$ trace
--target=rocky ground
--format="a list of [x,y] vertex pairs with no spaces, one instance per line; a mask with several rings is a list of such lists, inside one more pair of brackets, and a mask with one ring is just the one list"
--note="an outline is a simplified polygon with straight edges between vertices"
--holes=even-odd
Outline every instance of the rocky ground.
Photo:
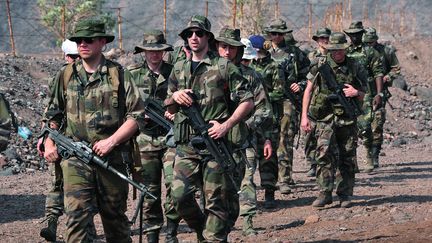
[[[278,208],[270,211],[261,209],[255,220],[255,224],[258,229],[258,236],[245,237],[241,235],[241,219],[230,236],[232,242],[356,242],[429,242],[432,235],[432,196],[432,132],[432,97],[431,66],[429,59],[432,51],[428,48],[431,38],[402,40],[395,43],[402,68],[403,77],[397,81],[391,91],[393,95],[391,102],[393,109],[387,108],[388,121],[385,127],[385,142],[381,160],[382,167],[370,174],[358,173],[353,207],[348,209],[339,209],[336,195],[333,204],[323,209],[318,210],[309,206],[317,193],[314,181],[304,175],[307,169],[301,148],[295,152],[294,178],[297,183],[292,194],[288,195],[275,194],[279,204]],[[42,242],[38,235],[44,215],[45,196],[48,189],[49,179],[45,164],[35,151],[36,138],[40,125],[39,121],[43,110],[43,99],[46,95],[48,78],[61,66],[61,60],[57,58],[35,57],[25,57],[13,58],[0,54],[0,90],[5,93],[17,117],[20,126],[29,128],[33,133],[33,137],[25,139],[14,132],[10,146],[0,157],[0,193],[0,242]],[[182,222],[179,238],[183,242],[195,242],[195,237]],[[104,242],[102,226],[97,216],[96,220],[100,243]],[[364,150],[361,145],[358,150],[360,167],[363,168]],[[64,230],[65,220],[63,216],[59,228],[61,243]],[[259,190],[258,199],[262,207],[263,191]],[[133,213],[134,203],[130,200],[129,216]],[[138,242],[138,236],[134,235],[134,242]]]

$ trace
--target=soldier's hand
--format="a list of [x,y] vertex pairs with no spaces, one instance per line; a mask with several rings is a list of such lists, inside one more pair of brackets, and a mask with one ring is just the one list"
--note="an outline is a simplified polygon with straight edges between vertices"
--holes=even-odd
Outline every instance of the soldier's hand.
[[271,157],[273,152],[272,147],[271,140],[267,139],[266,139],[264,144],[263,153],[265,160],[269,160]]
[[164,114],[165,118],[167,118],[169,120],[173,121],[174,120],[175,114],[173,114],[167,111],[166,110]]
[[193,101],[189,95],[188,94],[188,93],[192,93],[194,92],[190,89],[184,89],[182,90],[181,90],[174,92],[172,97],[176,103],[177,103],[180,105],[188,106],[188,107],[192,105]]
[[297,83],[292,83],[290,86],[290,90],[291,88],[292,92],[296,93],[300,91],[300,87]]
[[44,157],[46,161],[50,163],[54,163],[60,159],[60,156],[58,155],[57,148],[54,142],[48,137],[45,142],[45,146]]
[[312,127],[311,129],[311,125],[308,117],[306,116],[307,117],[302,117],[301,122],[301,129],[305,132],[307,133],[311,131]]
[[98,156],[102,157],[106,155],[113,150],[116,146],[117,145],[115,141],[110,137],[109,138],[97,141],[93,146],[92,149]]
[[344,84],[344,86],[343,91],[346,97],[357,97],[359,95],[359,91],[352,86],[353,85],[348,84]]
[[386,83],[390,82],[391,80],[389,75],[385,75],[383,78],[383,82]]
[[39,138],[37,144],[37,149],[39,156],[43,157],[44,155],[44,151],[42,149],[43,138]]
[[227,125],[224,123],[222,123],[222,124],[216,121],[213,120],[208,122],[212,125],[208,130],[208,132],[211,138],[216,139],[218,139],[224,137],[228,131],[229,130]]
[[382,97],[379,95],[375,95],[375,97],[373,99],[373,104],[372,102],[373,108],[374,111],[381,107]]

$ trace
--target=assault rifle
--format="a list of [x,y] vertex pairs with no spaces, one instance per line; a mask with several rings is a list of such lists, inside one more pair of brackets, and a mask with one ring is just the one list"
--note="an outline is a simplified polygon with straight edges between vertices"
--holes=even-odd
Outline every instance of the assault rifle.
[[302,108],[301,101],[301,97],[291,91],[290,87],[292,83],[292,81],[290,81],[288,77],[291,76],[294,71],[295,70],[291,70],[292,65],[291,65],[294,60],[294,56],[295,55],[291,54],[286,58],[285,58],[283,62],[281,62],[278,66],[278,75],[281,80],[283,80],[287,87],[285,88],[284,89],[284,93],[285,97],[289,99],[294,106],[296,111],[296,113],[300,113]]
[[[145,195],[147,195],[156,200],[157,198],[156,196],[149,192],[148,188],[143,184],[132,180],[126,175],[110,166],[108,162],[104,160],[100,157],[94,154],[90,146],[87,142],[76,142],[70,138],[63,135],[56,130],[49,128],[47,124],[42,130],[38,138],[48,136],[55,142],[59,154],[63,159],[67,159],[71,157],[75,157],[84,163],[90,165],[95,165],[109,171],[128,183],[141,192],[140,199],[138,203],[139,207],[138,206],[135,215],[137,215],[138,210],[141,212],[143,211],[138,209],[142,208],[142,205]],[[133,222],[135,222],[137,216],[134,216]],[[142,213],[141,213],[140,217],[142,220]],[[139,226],[142,228],[142,225]],[[140,223],[142,223],[141,219]]]
[[165,111],[165,109],[158,103],[152,99],[148,97],[144,103],[145,105],[145,114],[153,121],[165,129],[167,132],[174,127],[174,126],[173,122],[166,119],[164,115]]
[[328,64],[323,64],[318,69],[325,81],[328,87],[333,93],[328,96],[328,100],[332,102],[336,102],[342,105],[344,112],[345,116],[351,119],[355,119],[362,114],[362,110],[358,103],[351,98],[347,98],[343,92],[344,84],[339,84],[335,79],[333,72]]
[[188,107],[186,106],[181,106],[182,111],[188,118],[188,120],[198,137],[197,140],[201,140],[205,143],[205,147],[214,158],[219,165],[226,171],[225,173],[230,181],[236,189],[238,191],[237,185],[234,180],[230,172],[231,166],[236,164],[231,152],[223,139],[212,139],[208,133],[208,130],[211,126],[211,124],[207,123],[202,116],[199,107],[197,106],[195,94],[191,93],[187,93],[193,101],[192,105]]

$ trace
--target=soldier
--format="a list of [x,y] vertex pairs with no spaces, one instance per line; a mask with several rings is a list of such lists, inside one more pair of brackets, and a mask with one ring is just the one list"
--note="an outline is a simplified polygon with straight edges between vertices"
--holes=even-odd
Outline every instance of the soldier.
[[4,97],[2,93],[0,93],[0,152],[4,151],[9,143],[10,134],[12,129],[13,122],[9,105],[7,101]]
[[[58,73],[54,80],[47,109],[44,115],[44,119],[51,128],[63,130],[66,135],[78,141],[85,141],[91,144],[95,154],[106,159],[111,166],[126,175],[127,157],[130,157],[131,149],[127,144],[129,139],[138,132],[143,123],[143,102],[129,72],[122,69],[120,65],[104,58],[102,51],[106,44],[113,41],[114,36],[105,33],[105,25],[102,21],[94,19],[83,19],[76,24],[74,33],[69,39],[77,44],[81,60],[71,64]],[[115,175],[99,167],[94,167],[82,162],[74,157],[61,161],[64,183],[64,201],[67,218],[67,227],[66,242],[90,242],[94,240],[88,231],[95,212],[100,214],[107,242],[131,242],[129,221],[125,214],[127,203],[128,186],[126,182]],[[45,148],[44,157],[48,162],[53,163],[60,159],[53,141],[48,136],[44,143]]]
[[[167,219],[167,233],[165,242],[178,242],[177,237],[177,230],[180,219],[173,206],[171,198],[171,185],[173,173],[173,167],[175,152],[175,148],[168,148],[165,143],[165,137],[167,132],[161,126],[147,118],[144,128],[137,139],[140,150],[141,163],[142,163],[140,174],[144,183],[152,194],[157,196],[157,201],[147,195],[144,200],[143,211],[143,220],[146,227],[144,231],[147,235],[147,239],[149,243],[158,242],[160,230],[163,224],[163,215],[161,197],[161,182],[162,170],[166,189],[167,187],[166,200],[164,206]],[[144,33],[143,44],[136,46],[134,54],[144,53],[145,63],[128,68],[138,88],[143,99],[151,99],[162,105],[167,95],[168,79],[173,66],[167,63],[162,60],[165,52],[173,50],[171,45],[167,45],[163,32],[159,30],[152,30]]]
[[271,40],[271,46],[269,50],[273,59],[279,64],[291,59],[292,61],[283,66],[280,73],[285,73],[283,78],[285,82],[283,88],[284,94],[292,97],[298,101],[289,100],[286,96],[283,105],[283,116],[280,122],[280,140],[277,152],[279,165],[279,189],[282,194],[289,194],[291,191],[291,185],[295,184],[292,177],[293,155],[293,150],[294,138],[298,131],[298,122],[300,110],[300,100],[301,92],[305,85],[306,75],[308,71],[310,63],[308,59],[300,49],[293,45],[287,45],[284,38],[287,33],[291,33],[293,31],[288,29],[284,20],[280,19],[275,19],[266,30]]
[[[178,112],[178,106],[190,106],[193,101],[187,93],[193,92],[197,98],[196,102],[205,121],[212,125],[208,130],[209,136],[214,139],[223,139],[231,128],[232,128],[248,115],[253,108],[252,94],[247,88],[247,81],[242,76],[237,67],[223,58],[218,57],[209,50],[209,42],[215,38],[210,30],[211,26],[210,21],[204,16],[194,15],[184,30],[178,35],[188,42],[192,52],[191,58],[186,60],[177,62],[169,78],[168,97],[165,103],[168,107],[169,114],[175,113],[174,124],[175,124],[174,137],[177,145],[174,168],[174,176],[172,194],[176,209],[180,215],[197,234],[198,240],[212,242],[226,242],[231,225],[230,220],[233,210],[230,199],[236,197],[235,185],[231,183],[228,177],[232,171],[226,170],[208,153],[199,153],[191,146],[190,141],[195,136],[186,117],[182,112]],[[199,187],[203,188],[205,200],[205,209],[203,213],[195,200],[194,195]],[[243,140],[242,138],[230,137],[232,143],[236,143],[235,139]]]
[[358,125],[359,127],[359,136],[363,139],[367,154],[366,159],[366,164],[365,172],[371,172],[374,168],[372,157],[373,151],[372,152],[373,138],[371,124],[377,111],[382,107],[383,87],[382,79],[383,73],[382,59],[380,54],[373,48],[363,43],[362,42],[362,36],[364,32],[363,26],[361,21],[355,21],[348,27],[350,28],[344,30],[351,40],[351,44],[347,51],[347,55],[355,59],[362,64],[364,68],[368,71],[369,78],[367,84],[368,88],[367,88],[363,106],[364,114],[359,119]]
[[393,46],[389,45],[385,45],[377,42],[378,36],[374,28],[367,28],[363,36],[363,42],[372,47],[380,53],[382,57],[382,61],[384,70],[383,75],[383,94],[382,107],[376,110],[371,124],[372,134],[372,146],[371,151],[373,164],[374,168],[379,167],[379,156],[381,149],[383,141],[383,133],[384,125],[386,118],[386,103],[391,96],[390,92],[388,91],[388,87],[392,86],[392,82],[395,77],[400,74],[400,67],[398,59],[396,55],[396,50]]
[[[326,47],[328,43],[330,34],[331,34],[331,30],[325,27],[317,29],[312,38],[317,43],[318,47],[313,51],[308,54],[308,57],[310,61],[312,66],[316,64],[318,65],[322,64],[326,62],[327,53],[327,49]],[[316,164],[315,155],[316,149],[315,130],[315,124],[311,121],[311,131],[305,135],[305,155],[306,159],[310,165],[310,169],[307,173],[307,177],[316,177]]]
[[[350,107],[344,107],[340,100],[330,99],[335,92],[335,85],[343,85],[341,94],[353,103],[349,103],[357,106],[356,102],[360,102],[364,95],[362,88],[367,79],[365,71],[354,59],[347,56],[345,48],[348,46],[344,33],[337,32],[330,35],[330,42],[327,47],[329,53],[327,56],[327,62],[319,66],[315,64],[308,75],[308,81],[306,89],[304,93],[302,107],[301,128],[306,132],[310,132],[311,128],[310,119],[316,123],[317,155],[316,153],[317,167],[317,174],[316,178],[320,191],[319,195],[312,205],[315,207],[323,207],[327,204],[332,204],[332,193],[335,179],[336,192],[339,198],[342,207],[350,207],[351,203],[350,198],[353,194],[353,190],[355,178],[355,162],[357,142],[356,116],[349,117]],[[337,148],[340,156],[335,156],[333,148]],[[336,172],[335,177],[332,175]]]
[[[253,175],[256,169],[256,160],[266,158],[270,158],[272,150],[269,131],[265,131],[262,127],[272,127],[272,118],[271,106],[268,100],[267,95],[262,84],[261,76],[253,69],[242,63],[250,63],[252,57],[250,51],[256,51],[251,47],[247,49],[249,56],[244,56],[246,45],[241,42],[239,29],[232,29],[228,27],[223,27],[220,32],[218,37],[215,38],[217,42],[216,44],[219,55],[234,63],[239,68],[242,75],[248,80],[248,84],[254,96],[254,103],[255,109],[252,115],[245,122],[247,128],[248,140],[247,142],[248,146],[239,148],[234,157],[238,160],[239,173],[238,180],[240,191],[240,216],[244,216],[243,233],[245,235],[256,234],[253,224],[253,218],[256,214],[257,210],[256,193],[256,187],[253,181]],[[257,142],[257,135],[259,129],[262,141],[258,147]],[[246,159],[249,165],[245,165],[244,160]],[[237,220],[233,219],[233,224]]]
[[[55,163],[49,163],[48,168],[51,178],[51,187],[47,195],[45,206],[45,220],[46,224],[44,228],[42,228],[40,232],[40,236],[44,238],[48,241],[56,241],[57,226],[58,222],[58,218],[63,214],[64,208],[63,180],[63,176],[60,164],[59,162]],[[62,50],[64,53],[64,58],[66,62],[63,67],[62,70],[68,65],[66,64],[72,63],[79,58],[79,55],[76,43],[66,39],[62,44]],[[89,229],[89,233],[92,237],[96,237],[96,231],[95,226],[93,220],[91,220]],[[43,149],[41,145],[43,141],[43,138],[39,138],[37,148],[40,155],[43,156]],[[49,89],[51,90],[53,84],[51,81],[49,84]],[[44,125],[42,123],[42,128]]]
[[[252,60],[251,67],[254,68],[263,78],[263,84],[268,95],[272,107],[274,124],[269,129],[271,130],[270,137],[272,148],[278,148],[279,144],[279,133],[280,121],[283,115],[283,103],[284,95],[282,90],[284,82],[279,78],[277,63],[271,58],[271,54],[264,48],[264,44],[265,40],[263,36],[258,35],[254,35],[249,37],[253,47],[257,50],[257,59]],[[277,154],[273,152],[269,159],[259,159],[259,167],[258,165],[261,181],[261,185],[265,191],[265,197],[264,208],[271,209],[277,207],[275,199],[274,193],[277,188],[276,185],[278,178],[278,167]],[[258,133],[257,141],[262,143],[263,139]]]

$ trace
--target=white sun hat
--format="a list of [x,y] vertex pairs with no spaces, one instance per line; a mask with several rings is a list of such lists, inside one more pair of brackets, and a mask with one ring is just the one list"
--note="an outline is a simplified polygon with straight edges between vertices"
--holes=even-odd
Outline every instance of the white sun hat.
[[250,40],[246,38],[242,38],[241,41],[245,46],[244,51],[244,55],[243,53],[242,59],[252,60],[257,58],[257,51],[254,49]]

